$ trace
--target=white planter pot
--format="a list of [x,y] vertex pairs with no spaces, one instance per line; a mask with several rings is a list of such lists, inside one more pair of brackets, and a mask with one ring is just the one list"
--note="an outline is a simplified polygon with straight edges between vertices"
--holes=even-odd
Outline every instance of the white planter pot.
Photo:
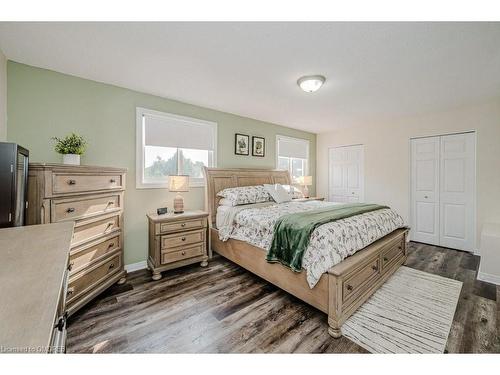
[[80,165],[80,155],[74,154],[66,154],[64,155],[63,156],[63,164],[76,165]]

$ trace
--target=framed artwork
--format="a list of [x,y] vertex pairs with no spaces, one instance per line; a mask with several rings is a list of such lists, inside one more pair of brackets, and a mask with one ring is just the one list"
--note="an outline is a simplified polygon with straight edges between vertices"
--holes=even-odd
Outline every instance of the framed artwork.
[[262,137],[252,136],[252,156],[264,157],[265,155],[265,138]]
[[249,143],[250,139],[249,135],[247,135],[236,133],[235,136],[235,154],[238,155],[244,155],[248,156],[249,154]]

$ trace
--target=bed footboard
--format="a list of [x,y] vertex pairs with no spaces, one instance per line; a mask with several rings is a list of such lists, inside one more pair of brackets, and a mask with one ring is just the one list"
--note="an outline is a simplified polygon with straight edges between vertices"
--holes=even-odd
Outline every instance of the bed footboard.
[[329,334],[335,338],[341,337],[341,325],[377,290],[407,259],[407,246],[406,237],[408,233],[408,228],[397,230],[379,240],[333,267],[328,272],[328,314]]

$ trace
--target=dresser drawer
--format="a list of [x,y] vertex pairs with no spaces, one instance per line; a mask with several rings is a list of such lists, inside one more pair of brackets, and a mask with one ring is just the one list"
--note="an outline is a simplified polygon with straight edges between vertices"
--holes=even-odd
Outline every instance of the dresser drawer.
[[155,234],[160,234],[176,232],[195,229],[202,228],[206,227],[208,221],[204,218],[198,219],[174,223],[163,223],[159,224],[159,231]]
[[116,231],[120,229],[120,215],[116,215],[103,218],[95,218],[91,220],[88,220],[77,222],[75,226],[72,241],[72,245],[75,246],[102,236]]
[[55,222],[68,220],[72,220],[90,217],[111,212],[116,211],[122,208],[122,196],[121,192],[116,194],[88,197],[83,197],[67,199],[53,199],[51,202],[51,222]]
[[93,288],[97,286],[110,277],[122,269],[122,256],[120,252],[113,256],[99,263],[87,270],[70,278],[67,295],[68,299],[68,303],[70,303]]
[[73,249],[70,253],[70,262],[71,272],[73,275],[89,265],[99,261],[109,254],[120,248],[121,248],[121,235],[116,235],[116,236],[102,240],[92,242],[83,246]]
[[177,251],[172,251],[168,252],[166,251],[162,251],[161,256],[161,263],[164,264],[170,263],[178,261],[185,259],[196,257],[203,255],[205,252],[205,243],[201,243],[193,246],[188,246],[175,249]]
[[348,300],[358,294],[361,286],[380,275],[380,270],[379,257],[373,260],[363,267],[355,272],[352,276],[348,276],[343,283],[343,301]]
[[168,235],[161,236],[161,249],[164,250],[195,243],[204,242],[205,238],[205,230],[204,229],[200,230],[187,232],[184,232]]
[[64,194],[82,192],[88,192],[115,189],[120,189],[123,187],[122,174],[104,174],[100,175],[80,174],[74,174],[52,173],[52,194]]
[[404,248],[405,244],[403,239],[403,241],[397,241],[390,244],[387,247],[381,254],[382,270],[384,270],[388,267],[395,261],[404,255]]

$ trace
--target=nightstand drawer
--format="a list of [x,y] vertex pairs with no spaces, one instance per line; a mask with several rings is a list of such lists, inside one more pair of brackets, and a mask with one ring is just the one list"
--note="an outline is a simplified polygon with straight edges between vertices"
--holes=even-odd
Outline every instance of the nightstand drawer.
[[206,220],[205,218],[199,219],[179,222],[175,223],[161,223],[159,227],[161,232],[156,234],[169,233],[195,229],[202,228],[206,227]]
[[168,235],[161,236],[161,250],[168,249],[195,243],[202,242],[205,240],[205,230],[204,229],[200,230],[192,231],[188,232],[184,232]]
[[162,251],[161,256],[161,264],[165,264],[178,261],[185,259],[201,256],[205,253],[205,244],[201,243],[196,245],[187,247],[180,248],[176,249],[178,251],[168,252]]

